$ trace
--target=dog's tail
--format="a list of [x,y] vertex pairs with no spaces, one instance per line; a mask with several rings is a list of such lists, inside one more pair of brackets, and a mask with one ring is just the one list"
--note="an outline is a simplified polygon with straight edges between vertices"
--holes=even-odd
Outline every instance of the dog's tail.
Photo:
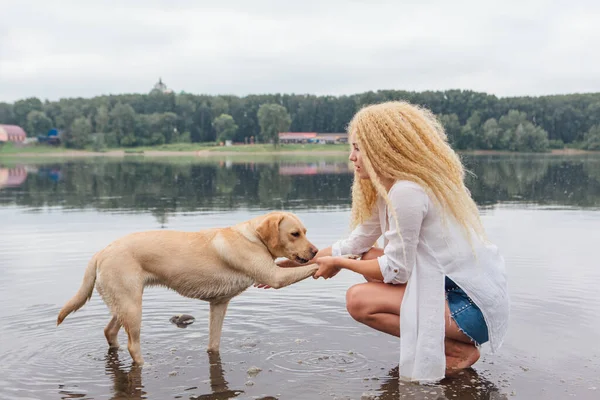
[[97,261],[96,255],[94,255],[89,262],[85,272],[81,286],[76,294],[63,306],[58,315],[57,322],[57,326],[61,324],[66,317],[71,313],[78,310],[80,308],[91,298],[95,284],[96,279]]

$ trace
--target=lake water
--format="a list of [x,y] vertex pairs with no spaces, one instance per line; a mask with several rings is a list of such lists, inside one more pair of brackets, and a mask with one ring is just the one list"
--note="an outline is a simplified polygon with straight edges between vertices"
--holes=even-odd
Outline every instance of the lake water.
[[[156,287],[145,290],[141,342],[147,364],[142,369],[132,368],[124,331],[120,331],[121,350],[109,351],[102,332],[110,313],[95,291],[91,301],[56,328],[57,312],[78,289],[90,255],[125,233],[151,229],[196,230],[233,224],[273,209],[295,211],[307,226],[309,239],[322,248],[347,234],[352,174],[344,158],[308,161],[215,159],[178,160],[108,159],[11,165],[0,170],[0,398],[7,399],[229,399],[357,399],[363,398],[472,399],[600,399],[600,268],[597,251],[600,245],[600,156],[470,156],[464,160],[475,175],[467,182],[481,210],[489,236],[499,246],[506,258],[512,304],[509,334],[499,353],[491,356],[486,346],[473,370],[435,386],[421,387],[397,382],[399,340],[356,323],[345,311],[345,290],[362,279],[348,271],[329,281],[309,279],[279,291],[250,288],[231,302],[224,324],[220,358],[205,353],[208,337],[208,305]],[[197,317],[195,323],[183,330],[168,322],[170,317],[183,312]],[[257,375],[248,372],[253,366],[262,369]]]

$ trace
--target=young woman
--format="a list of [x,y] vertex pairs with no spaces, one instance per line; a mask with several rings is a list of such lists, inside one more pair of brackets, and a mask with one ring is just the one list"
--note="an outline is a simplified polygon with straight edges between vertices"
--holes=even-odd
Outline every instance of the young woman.
[[[363,275],[368,282],[353,286],[348,290],[346,298],[348,311],[354,319],[380,331],[400,337],[400,376],[407,380],[434,382],[474,364],[479,358],[479,346],[488,341],[494,353],[502,343],[507,329],[509,302],[503,259],[496,247],[487,241],[477,207],[464,183],[464,170],[459,158],[449,145],[443,128],[431,112],[423,108],[403,102],[388,102],[363,108],[354,117],[349,126],[351,149],[350,160],[354,163],[355,175],[352,192],[352,224],[354,228],[350,236],[319,252],[312,261],[320,266],[314,277],[331,278],[344,268]],[[362,255],[360,261],[339,257],[346,254]],[[383,234],[384,248],[373,247]],[[283,262],[282,267],[298,265],[291,262]]]

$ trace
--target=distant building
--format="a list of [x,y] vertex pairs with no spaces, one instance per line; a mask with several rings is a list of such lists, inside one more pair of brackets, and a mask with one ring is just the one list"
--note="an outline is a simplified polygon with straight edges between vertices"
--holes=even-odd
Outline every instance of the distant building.
[[327,133],[305,132],[283,132],[279,133],[279,137],[280,143],[316,143],[323,144],[348,143],[348,133]]
[[308,143],[312,139],[314,139],[318,134],[314,132],[283,132],[279,134],[279,139],[280,143]]
[[321,133],[316,136],[315,141],[318,143],[336,144],[341,143],[347,143],[348,141],[348,134],[346,133]]
[[162,93],[167,94],[173,93],[173,90],[169,89],[166,84],[162,82],[162,78],[159,78],[159,81],[156,83],[151,91],[151,93],[155,93],[158,92]]
[[16,125],[4,125],[0,124],[0,142],[7,142],[22,143],[26,140],[27,136],[25,131],[20,127]]

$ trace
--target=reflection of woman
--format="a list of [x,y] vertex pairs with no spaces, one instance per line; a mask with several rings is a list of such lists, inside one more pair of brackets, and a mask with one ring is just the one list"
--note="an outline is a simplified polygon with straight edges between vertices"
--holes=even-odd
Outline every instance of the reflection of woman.
[[409,384],[399,385],[399,379],[398,367],[394,367],[385,377],[380,380],[381,384],[375,391],[376,395],[372,397],[378,400],[396,400],[401,398],[405,398],[414,400],[427,399],[445,400],[478,399],[488,399],[507,400],[508,396],[500,392],[500,389],[493,383],[477,373],[475,370],[471,369],[466,370],[451,379],[443,380],[439,385],[433,386],[426,386],[414,384]]
[[[362,108],[348,126],[352,145],[350,159],[356,168],[352,194],[352,221],[355,228],[348,238],[320,251],[313,261],[320,265],[315,277],[331,278],[343,268],[363,275],[369,282],[352,286],[347,293],[347,309],[354,319],[382,332],[401,337],[400,376],[406,379],[421,381],[436,381],[461,369],[469,367],[479,359],[478,346],[489,341],[493,352],[501,345],[506,332],[509,308],[503,259],[494,245],[487,242],[477,207],[464,184],[464,169],[458,157],[448,144],[442,126],[428,110],[402,102],[390,102]],[[362,254],[361,260],[342,259],[341,254]],[[382,234],[384,238],[384,249],[372,247]],[[281,267],[294,266],[292,262],[283,262]]]

